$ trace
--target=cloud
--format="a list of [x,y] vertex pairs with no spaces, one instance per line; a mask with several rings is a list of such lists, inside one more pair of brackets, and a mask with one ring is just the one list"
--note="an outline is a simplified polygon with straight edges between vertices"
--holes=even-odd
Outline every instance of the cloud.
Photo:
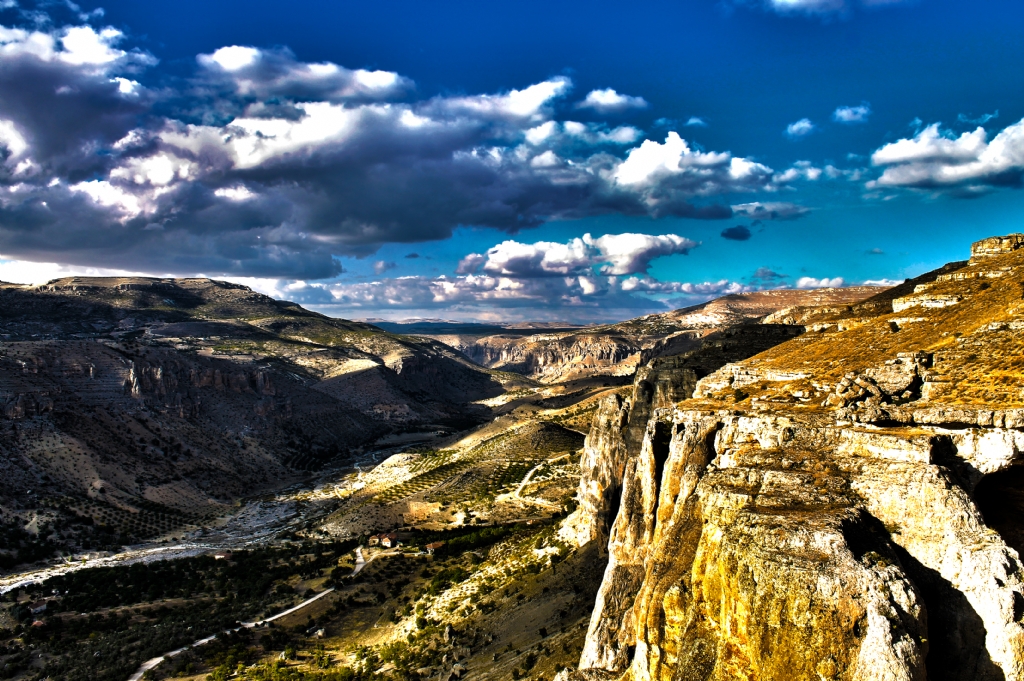
[[389,270],[397,268],[397,263],[380,260],[373,262],[373,270],[375,274],[379,275]]
[[782,274],[774,271],[766,267],[760,267],[751,275],[751,279],[760,281],[763,285],[770,286],[778,286],[782,280],[788,278],[788,275]]
[[698,243],[674,234],[654,236],[645,234],[625,233],[594,238],[589,234],[571,240],[566,243],[542,242],[527,244],[509,240],[496,245],[483,254],[470,254],[461,260],[457,270],[457,274],[469,274],[481,271],[489,275],[522,278],[552,277],[593,274],[595,267],[601,275],[629,275],[646,272],[654,258],[676,254],[688,254]]
[[[392,71],[352,69],[328,62],[303,62],[288,49],[230,45],[197,56],[190,73],[152,88],[154,56],[132,47],[121,30],[83,25],[49,29],[0,27],[0,254],[17,259],[115,269],[127,262],[143,271],[313,281],[341,274],[340,256],[370,257],[385,243],[416,243],[447,238],[460,226],[488,228],[511,234],[554,220],[609,215],[729,219],[735,212],[719,197],[780,189],[771,167],[731,153],[693,149],[676,131],[668,131],[663,142],[646,140],[638,128],[560,119],[560,103],[572,90],[572,81],[560,76],[504,92],[416,98],[412,81]],[[597,266],[611,271],[641,267],[648,243],[632,265],[605,252]],[[638,104],[640,99],[595,89],[593,102]],[[602,254],[596,240],[585,248]],[[667,252],[684,252],[674,243]]]
[[708,123],[701,117],[691,116],[684,125],[688,127],[707,127]]
[[843,278],[839,277],[830,278],[826,277],[820,279],[811,277],[799,277],[795,283],[795,288],[800,289],[833,288],[839,288],[844,286],[845,282]]
[[730,206],[734,215],[757,220],[790,220],[802,217],[810,213],[810,209],[804,206],[787,202],[751,202]]
[[744,241],[749,240],[751,236],[751,232],[748,227],[741,225],[736,225],[722,230],[721,235],[724,239],[739,241]]
[[616,113],[631,109],[643,109],[650,105],[641,97],[621,94],[610,88],[589,91],[584,101],[577,104],[577,108],[589,108],[601,113]]
[[885,278],[874,280],[865,280],[861,285],[867,286],[892,287],[904,283],[905,280],[897,280]]
[[958,115],[958,122],[974,125],[983,125],[999,117],[999,109],[990,114],[985,114],[973,119],[962,113]]
[[884,255],[885,253],[883,249],[879,248],[872,248],[865,251],[865,254],[870,255]]
[[407,259],[416,259],[421,257],[419,253],[413,252],[411,252],[404,256]]
[[768,0],[768,3],[771,8],[783,14],[797,12],[815,14],[821,14],[838,12],[846,9],[846,2],[843,0]]
[[651,215],[673,215],[691,217],[729,217],[728,211],[719,207],[696,209],[690,202],[691,197],[743,191],[774,190],[773,171],[765,165],[724,152],[705,152],[691,149],[686,141],[675,132],[669,132],[663,144],[646,139],[640,146],[629,151],[625,160],[613,169],[611,176],[617,186],[626,188],[641,195]]
[[792,139],[796,139],[804,137],[810,134],[816,129],[814,124],[809,118],[804,118],[788,125],[785,130],[785,135]]
[[797,161],[794,166],[781,173],[776,174],[773,179],[776,183],[785,184],[801,179],[809,181],[817,181],[822,175],[822,169],[816,167],[809,161]]
[[[766,8],[784,16],[791,15],[806,15],[827,17],[837,15],[846,15],[856,6],[868,8],[902,4],[913,0],[858,0],[807,0],[763,0],[762,4]],[[757,4],[752,0],[734,0],[738,5]]]
[[867,121],[872,112],[870,104],[865,102],[857,106],[843,106],[836,108],[833,114],[833,120],[840,123],[849,124],[863,123]]
[[253,47],[233,45],[220,48],[212,53],[197,55],[197,61],[202,69],[200,76],[201,86],[210,90],[209,95],[217,95],[216,85],[230,89],[235,94],[254,101],[276,98],[304,101],[314,100],[336,102],[387,100],[406,94],[413,89],[412,81],[389,71],[350,70],[330,62],[306,63],[298,61],[293,53],[285,48],[266,50]]
[[925,188],[977,193],[999,186],[1021,186],[1024,175],[1024,119],[1005,128],[989,141],[987,132],[981,127],[958,136],[948,131],[941,130],[938,123],[927,126],[910,139],[902,139],[879,148],[872,156],[872,164],[886,167],[878,179],[867,183],[868,188],[883,187],[902,187]]

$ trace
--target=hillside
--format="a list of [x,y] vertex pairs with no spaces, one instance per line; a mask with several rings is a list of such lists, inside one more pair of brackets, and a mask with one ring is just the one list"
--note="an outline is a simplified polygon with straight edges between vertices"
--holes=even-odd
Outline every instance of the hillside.
[[[61,544],[100,547],[200,524],[203,518],[230,507],[237,498],[287,486],[328,463],[342,464],[390,433],[452,431],[484,420],[489,410],[471,402],[502,394],[501,383],[440,343],[391,335],[373,326],[329,318],[228,283],[201,279],[69,278],[34,287],[0,284],[0,515],[15,528],[26,522],[58,531]],[[20,539],[22,557],[32,558],[34,538]],[[19,541],[6,548],[17,555]]]

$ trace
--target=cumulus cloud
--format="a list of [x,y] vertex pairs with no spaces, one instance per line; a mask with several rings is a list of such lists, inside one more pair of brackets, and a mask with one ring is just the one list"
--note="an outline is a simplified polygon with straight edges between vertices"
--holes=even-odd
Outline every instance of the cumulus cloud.
[[773,179],[776,183],[785,184],[798,180],[817,181],[821,177],[823,170],[814,166],[810,161],[797,161],[792,167],[781,173],[776,174]]
[[397,263],[382,260],[378,260],[373,263],[373,270],[375,274],[379,275],[389,270],[397,268]]
[[691,116],[684,125],[688,127],[707,127],[708,124],[703,118],[695,116]]
[[[384,243],[412,243],[447,238],[457,226],[477,226],[513,233],[550,221],[611,214],[726,219],[734,213],[716,197],[780,188],[772,168],[728,152],[695,150],[674,131],[661,142],[644,139],[639,128],[559,119],[560,102],[571,93],[572,81],[561,76],[504,92],[416,98],[413,82],[391,71],[350,69],[329,62],[305,63],[287,49],[231,45],[197,56],[192,74],[156,89],[146,86],[154,56],[131,47],[120,30],[83,25],[58,28],[0,27],[0,253],[13,258],[114,269],[126,262],[146,271],[312,281],[340,274],[339,256],[370,256]],[[606,107],[638,107],[642,100],[608,90],[594,90],[590,102]],[[599,265],[612,271],[623,268],[607,254]]]
[[290,50],[283,48],[269,50],[235,45],[220,48],[210,54],[201,54],[196,57],[201,68],[200,83],[207,88],[218,85],[228,88],[238,95],[258,100],[281,98],[303,101],[312,100],[338,102],[365,100],[387,100],[407,93],[413,89],[412,82],[396,73],[385,71],[350,70],[330,62],[314,63],[301,63]]
[[757,220],[790,220],[802,217],[810,213],[810,209],[802,205],[786,202],[750,202],[731,206],[732,211],[735,215]]
[[794,287],[798,289],[833,288],[839,288],[845,285],[845,280],[841,277],[827,278],[801,277],[796,280]]
[[591,90],[583,100],[577,104],[577,108],[589,108],[601,113],[616,113],[631,109],[643,109],[649,106],[643,97],[621,94],[610,88],[605,89]]
[[804,118],[788,125],[785,130],[785,135],[792,139],[798,139],[806,136],[812,133],[816,128],[813,122],[809,118]]
[[867,121],[872,112],[869,104],[865,102],[857,106],[839,106],[833,113],[833,120],[840,123],[848,124],[863,123]]
[[777,188],[773,180],[773,171],[765,165],[724,152],[705,152],[691,149],[688,143],[675,132],[668,132],[664,144],[646,139],[640,146],[630,150],[625,160],[616,166],[611,175],[617,186],[626,188],[640,195],[652,215],[674,215],[696,217],[729,217],[730,212],[723,207],[695,209],[690,202],[691,197],[741,191],[773,190]]
[[902,139],[884,146],[875,151],[871,158],[873,165],[886,167],[878,179],[867,183],[867,187],[907,187],[977,191],[999,186],[1020,186],[1024,177],[1024,119],[1005,128],[990,140],[985,129],[979,126],[973,131],[965,132],[958,136],[949,131],[941,130],[938,123],[927,126],[910,139]]
[[749,240],[751,236],[751,232],[748,227],[741,225],[736,225],[722,230],[721,235],[725,239],[737,241],[744,241]]
[[626,233],[595,238],[588,234],[565,243],[541,242],[527,244],[509,240],[496,245],[483,254],[470,254],[461,260],[457,270],[458,275],[481,271],[489,275],[528,278],[593,274],[595,267],[601,275],[629,275],[646,272],[653,259],[669,255],[689,253],[698,243],[674,234],[657,236],[644,234]]

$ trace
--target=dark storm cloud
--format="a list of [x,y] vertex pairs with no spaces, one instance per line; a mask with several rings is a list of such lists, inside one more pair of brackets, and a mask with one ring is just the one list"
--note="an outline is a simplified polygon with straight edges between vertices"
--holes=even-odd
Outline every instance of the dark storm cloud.
[[[673,131],[661,142],[646,140],[622,153],[642,135],[633,127],[555,120],[558,106],[571,90],[572,82],[561,76],[505,93],[438,97],[408,102],[414,84],[397,74],[299,62],[289,50],[232,46],[197,58],[197,71],[185,85],[150,89],[138,83],[156,60],[146,53],[122,49],[119,30],[76,26],[56,29],[0,29],[0,251],[6,257],[158,272],[319,279],[341,272],[336,256],[368,256],[385,243],[414,243],[448,238],[458,225],[479,226],[511,233],[549,221],[610,214],[725,219],[739,213],[758,218],[764,211],[716,203],[714,196],[779,188],[771,168],[728,153],[695,151]],[[796,217],[803,208],[773,203],[772,218]]]
[[722,237],[729,240],[742,241],[750,240],[751,234],[750,229],[742,225],[738,225],[724,229],[721,233]]

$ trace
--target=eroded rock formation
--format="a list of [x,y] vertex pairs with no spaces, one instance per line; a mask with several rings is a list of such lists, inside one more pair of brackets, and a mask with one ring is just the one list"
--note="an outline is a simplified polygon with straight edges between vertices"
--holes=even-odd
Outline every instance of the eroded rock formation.
[[[578,669],[564,677],[672,681],[744,679],[1024,680],[1024,574],[1019,551],[1024,549],[1024,417],[1019,374],[1006,367],[1007,348],[1020,346],[1010,332],[1020,306],[1024,237],[1015,235],[976,244],[971,262],[956,264],[962,275],[935,281],[935,294],[961,297],[956,306],[918,304],[913,327],[897,323],[893,305],[861,307],[862,317],[825,312],[835,326],[779,344],[749,360],[728,364],[695,382],[683,374],[662,376],[676,391],[650,388],[657,361],[639,372],[631,398],[608,397],[596,415],[584,452],[579,509],[563,526],[563,536],[579,544],[596,541],[607,547],[609,560]],[[981,275],[999,268],[1006,276]],[[677,394],[692,384],[692,396]]]

